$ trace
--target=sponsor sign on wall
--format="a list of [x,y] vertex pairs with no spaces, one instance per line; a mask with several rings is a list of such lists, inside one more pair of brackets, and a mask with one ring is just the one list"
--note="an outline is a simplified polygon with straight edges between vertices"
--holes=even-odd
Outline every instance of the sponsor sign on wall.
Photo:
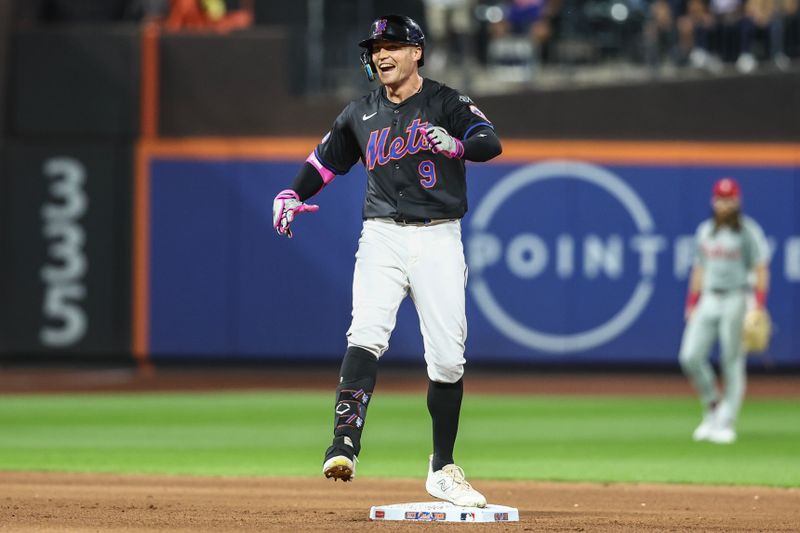
[[[769,305],[777,329],[769,354],[770,364],[798,366],[800,316],[793,303],[800,294],[800,238],[798,169],[790,165],[765,166],[602,164],[576,158],[508,164],[468,165],[470,211],[461,224],[469,268],[467,357],[472,360],[588,362],[675,363],[683,325],[683,307],[696,227],[710,212],[710,190],[715,179],[730,175],[742,183],[745,211],[763,226],[770,243],[772,283]],[[150,164],[150,282],[148,294],[149,348],[152,357],[339,358],[346,347],[345,334],[350,318],[352,272],[360,227],[365,175],[360,166],[335,180],[314,199],[321,211],[297,219],[294,239],[279,238],[271,227],[271,200],[275,193],[290,183],[299,162],[259,161],[199,161],[161,157]],[[403,304],[386,358],[420,359],[423,347],[413,305]]]
[[129,207],[130,149],[107,143],[31,143],[11,142],[6,153],[7,226],[4,230],[8,257],[4,257],[3,284],[6,288],[4,302],[7,349],[15,353],[62,352],[108,356],[129,351],[130,263],[130,211]]

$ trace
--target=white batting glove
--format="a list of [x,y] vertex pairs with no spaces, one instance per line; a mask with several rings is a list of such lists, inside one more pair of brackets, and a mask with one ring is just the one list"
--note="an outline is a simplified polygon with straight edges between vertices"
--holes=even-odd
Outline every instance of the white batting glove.
[[432,126],[421,130],[426,139],[433,153],[441,153],[449,158],[461,158],[464,152],[464,148],[461,141],[449,135],[444,128],[436,126]]
[[300,201],[298,195],[294,190],[286,189],[277,194],[273,202],[273,225],[279,235],[284,235],[291,239],[293,235],[290,226],[297,214],[305,212],[315,212],[319,210],[319,206],[315,205],[306,204]]

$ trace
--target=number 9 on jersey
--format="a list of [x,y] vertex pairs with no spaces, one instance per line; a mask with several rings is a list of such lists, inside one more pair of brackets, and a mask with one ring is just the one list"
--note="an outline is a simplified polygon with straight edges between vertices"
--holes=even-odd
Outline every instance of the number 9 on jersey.
[[428,160],[424,160],[419,164],[418,169],[419,174],[424,178],[419,181],[421,185],[426,188],[432,188],[435,184],[437,180],[435,167],[432,161]]

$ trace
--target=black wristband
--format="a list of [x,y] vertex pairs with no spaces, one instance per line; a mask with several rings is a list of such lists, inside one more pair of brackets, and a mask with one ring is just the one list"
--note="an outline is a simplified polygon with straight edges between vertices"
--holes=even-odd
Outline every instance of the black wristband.
[[296,176],[291,187],[298,195],[300,200],[304,201],[318,193],[323,188],[324,183],[320,174],[310,163],[305,162]]

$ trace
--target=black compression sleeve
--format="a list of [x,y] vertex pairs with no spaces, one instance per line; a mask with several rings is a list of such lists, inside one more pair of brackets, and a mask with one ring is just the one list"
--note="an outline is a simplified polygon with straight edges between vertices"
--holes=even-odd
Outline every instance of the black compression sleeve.
[[301,201],[304,201],[318,193],[323,188],[324,183],[320,174],[310,163],[305,162],[295,178],[291,187],[298,195]]
[[479,162],[487,161],[501,154],[502,148],[500,141],[493,129],[487,126],[479,128],[467,139],[462,142],[464,149],[464,153],[462,159]]

